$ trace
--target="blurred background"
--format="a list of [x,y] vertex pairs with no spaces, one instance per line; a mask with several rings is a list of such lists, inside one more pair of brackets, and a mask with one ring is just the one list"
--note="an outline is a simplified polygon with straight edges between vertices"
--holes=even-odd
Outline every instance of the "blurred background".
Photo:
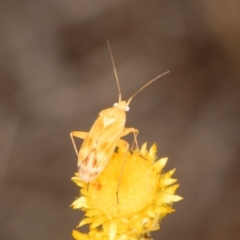
[[147,141],[149,146],[155,142],[158,146],[158,157],[170,157],[166,169],[177,168],[175,175],[181,184],[177,193],[184,197],[183,201],[174,204],[176,212],[167,216],[162,223],[161,230],[153,234],[154,239],[169,240],[179,239],[190,240],[240,240],[240,95],[240,2],[236,0],[222,1],[207,0],[195,1],[186,0],[176,1],[117,0],[113,1],[101,0],[60,0],[34,0],[30,1],[2,0],[0,4],[0,77],[0,239],[17,240],[33,239],[38,240],[56,239],[61,240],[72,239],[71,232],[82,218],[81,211],[73,210],[68,207],[78,195],[79,190],[70,179],[77,170],[76,157],[68,134],[74,130],[88,131],[101,110],[112,106],[118,99],[118,92],[107,44],[109,38],[120,82],[123,99],[127,99],[142,85],[156,76],[168,70],[171,72],[151,85],[133,99],[127,117],[126,127],[134,127],[140,130],[139,139],[140,145]]

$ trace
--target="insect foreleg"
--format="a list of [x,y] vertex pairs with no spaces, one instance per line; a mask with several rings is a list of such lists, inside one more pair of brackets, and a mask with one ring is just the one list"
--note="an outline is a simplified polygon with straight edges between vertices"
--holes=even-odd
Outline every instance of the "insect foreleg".
[[[128,135],[129,133],[133,133],[134,137],[134,142],[136,145],[137,149],[139,149],[137,140],[137,136],[139,132],[139,131],[138,129],[130,128],[124,128],[123,132],[121,136],[122,137]],[[134,145],[133,144],[131,149],[133,149]]]
[[[124,159],[123,162],[122,167],[121,169],[119,178],[116,191],[117,202],[119,205],[119,199],[118,192],[120,184],[122,179],[123,173],[124,168],[126,163],[127,155],[127,153],[129,152],[125,151]],[[129,147],[129,145],[125,140],[121,139],[120,139],[117,145],[118,146],[125,147],[126,149],[127,151]]]
[[88,132],[87,132],[73,131],[75,132],[71,132],[70,135],[71,141],[72,139],[73,146],[77,156],[78,156],[78,152],[74,138],[74,137],[82,139],[85,139],[88,134]]

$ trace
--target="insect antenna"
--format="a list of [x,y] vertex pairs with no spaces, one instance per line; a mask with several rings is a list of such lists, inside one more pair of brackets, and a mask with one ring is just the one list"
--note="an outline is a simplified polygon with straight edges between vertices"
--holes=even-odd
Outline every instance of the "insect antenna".
[[113,66],[114,73],[116,78],[118,90],[119,92],[119,98],[118,102],[122,101],[121,100],[121,92],[120,88],[119,81],[115,65],[111,49],[109,41],[107,40],[109,50]]
[[127,105],[128,107],[130,103],[133,98],[134,97],[145,88],[156,80],[165,75],[169,73],[169,71],[166,72],[158,76],[151,80],[143,86],[130,97],[127,103]]

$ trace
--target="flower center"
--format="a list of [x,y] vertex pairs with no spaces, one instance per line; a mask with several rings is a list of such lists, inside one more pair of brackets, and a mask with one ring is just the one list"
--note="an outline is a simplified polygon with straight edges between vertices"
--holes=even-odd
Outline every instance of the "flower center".
[[104,170],[94,183],[90,184],[89,189],[89,200],[93,208],[96,208],[105,214],[111,217],[126,217],[143,210],[151,203],[156,192],[157,175],[153,170],[151,163],[140,155],[138,152],[130,153],[122,148],[118,148],[118,153],[114,153],[111,159]]

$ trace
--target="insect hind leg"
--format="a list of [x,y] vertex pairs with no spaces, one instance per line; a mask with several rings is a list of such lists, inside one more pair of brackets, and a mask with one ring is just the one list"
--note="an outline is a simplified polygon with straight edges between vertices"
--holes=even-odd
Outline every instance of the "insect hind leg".
[[[120,171],[119,180],[118,180],[116,192],[117,202],[119,205],[119,193],[118,195],[120,184],[122,180],[124,168],[126,164],[127,156],[127,152],[124,154],[124,158],[122,166]],[[126,140],[120,139],[117,145],[118,147],[122,147],[126,148],[127,151],[129,149],[129,144],[125,141]]]
[[131,149],[132,151],[135,145],[136,145],[137,150],[139,149],[138,142],[137,143],[137,138],[139,131],[138,129],[132,128],[124,128],[123,132],[121,137],[128,135],[129,133],[133,133],[134,139],[134,141],[132,145]]

